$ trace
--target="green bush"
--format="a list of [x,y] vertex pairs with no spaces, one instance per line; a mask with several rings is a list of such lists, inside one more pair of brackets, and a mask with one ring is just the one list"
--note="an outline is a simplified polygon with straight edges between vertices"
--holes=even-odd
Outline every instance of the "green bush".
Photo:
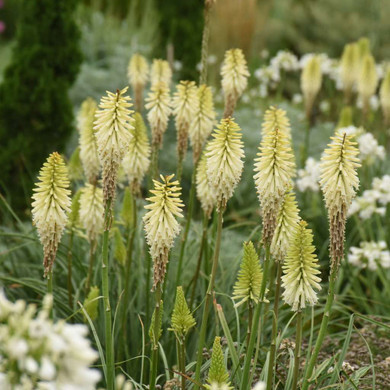
[[0,183],[3,192],[11,199],[13,207],[20,208],[26,205],[31,195],[32,181],[46,155],[53,150],[62,150],[73,127],[73,108],[68,96],[68,90],[76,78],[82,59],[82,55],[79,48],[79,31],[72,17],[73,12],[77,4],[77,0],[37,0],[33,1],[25,0],[23,4],[16,44],[11,62],[5,71],[3,83],[0,87],[0,143],[2,150],[0,157],[2,172]]

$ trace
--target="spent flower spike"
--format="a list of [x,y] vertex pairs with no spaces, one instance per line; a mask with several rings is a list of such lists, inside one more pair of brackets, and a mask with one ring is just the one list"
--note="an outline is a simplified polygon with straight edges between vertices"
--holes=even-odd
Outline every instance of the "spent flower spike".
[[51,271],[56,255],[60,240],[68,220],[67,214],[71,211],[71,202],[67,169],[63,159],[57,152],[50,154],[40,171],[38,178],[39,180],[34,189],[32,207],[33,224],[36,226],[40,240],[43,246],[44,256],[43,262],[45,276]]

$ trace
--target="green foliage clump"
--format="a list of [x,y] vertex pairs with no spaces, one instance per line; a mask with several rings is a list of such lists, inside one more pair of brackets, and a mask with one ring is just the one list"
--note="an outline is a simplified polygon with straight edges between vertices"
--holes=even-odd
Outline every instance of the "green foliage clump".
[[68,96],[68,90],[76,78],[82,59],[78,44],[80,34],[72,16],[78,0],[39,0],[33,1],[25,0],[22,5],[17,40],[12,59],[4,74],[4,80],[0,88],[0,142],[2,149],[0,160],[2,171],[1,187],[6,191],[10,191],[12,179],[18,177],[12,184],[12,202],[14,207],[25,206],[31,194],[32,180],[42,161],[53,150],[62,150],[73,128],[73,108]]

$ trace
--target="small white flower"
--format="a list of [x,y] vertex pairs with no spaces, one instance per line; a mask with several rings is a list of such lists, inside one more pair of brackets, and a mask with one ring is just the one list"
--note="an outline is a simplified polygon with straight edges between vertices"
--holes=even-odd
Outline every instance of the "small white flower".
[[297,173],[298,177],[296,181],[297,188],[302,192],[305,192],[306,190],[310,190],[314,192],[319,192],[320,168],[320,162],[311,157],[306,160],[304,169],[299,169]]

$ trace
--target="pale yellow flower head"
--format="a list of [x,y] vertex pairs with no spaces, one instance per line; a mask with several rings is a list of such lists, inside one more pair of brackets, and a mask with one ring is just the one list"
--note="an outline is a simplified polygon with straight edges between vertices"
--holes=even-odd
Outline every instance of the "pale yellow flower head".
[[216,113],[214,108],[212,92],[211,88],[204,84],[202,84],[198,89],[198,99],[199,103],[193,119],[190,124],[189,131],[189,135],[193,151],[194,161],[197,162],[200,156],[204,144],[211,132],[215,123]]
[[80,150],[80,158],[86,178],[89,183],[96,183],[99,176],[101,167],[99,158],[94,126],[95,115],[97,108],[97,104],[95,100],[91,98],[87,98],[82,104],[81,108],[78,115],[79,144]]
[[389,67],[386,72],[385,76],[381,84],[380,91],[380,100],[381,106],[385,121],[385,124],[388,125],[390,124],[390,67]]
[[274,106],[270,106],[270,108],[266,110],[263,120],[261,132],[263,138],[272,131],[276,129],[280,131],[285,133],[291,139],[291,128],[290,121],[285,110]]
[[340,76],[343,86],[344,92],[349,99],[352,90],[354,85],[358,79],[360,63],[359,52],[359,48],[357,43],[351,43],[346,45],[345,46],[342,55],[339,67]]
[[142,107],[143,91],[148,80],[149,74],[149,66],[147,60],[141,54],[135,53],[131,58],[129,62],[128,69],[128,76],[129,82],[132,87],[134,94],[135,104],[137,111],[141,111]]
[[172,71],[168,61],[160,59],[154,59],[152,64],[150,76],[151,78],[151,85],[153,86],[161,82],[165,84],[168,88],[170,84],[172,79]]
[[312,305],[316,304],[318,300],[316,291],[321,289],[320,283],[321,279],[316,275],[320,275],[318,260],[315,254],[315,247],[312,245],[313,237],[311,229],[308,229],[306,221],[300,221],[297,225],[292,235],[291,241],[283,267],[282,285],[284,289],[283,296],[284,301],[292,307],[292,310],[296,311],[306,307],[307,304]]
[[308,60],[303,69],[301,75],[301,89],[304,97],[306,116],[309,117],[316,97],[320,91],[322,82],[321,61],[317,55],[314,55]]
[[289,248],[291,238],[294,231],[299,220],[299,211],[294,191],[290,191],[285,194],[279,208],[278,214],[276,220],[276,227],[273,236],[270,249],[275,260],[280,261],[284,261],[287,252]]
[[172,101],[173,114],[175,118],[175,122],[177,133],[177,150],[180,159],[183,159],[186,153],[188,144],[188,135],[190,124],[193,120],[195,114],[198,109],[199,103],[198,95],[197,91],[198,89],[194,81],[180,81],[176,88]]
[[196,192],[202,208],[207,217],[210,217],[213,210],[216,204],[216,195],[208,180],[207,167],[207,158],[205,152],[204,152],[201,157],[198,164],[196,170]]
[[103,190],[105,203],[109,199],[113,200],[115,197],[115,193],[118,170],[127,149],[132,138],[133,122],[131,115],[134,112],[129,109],[132,105],[129,96],[124,96],[128,89],[127,87],[114,93],[107,91],[107,96],[102,97],[99,105],[99,109],[96,113],[95,127],[99,158],[103,167]]
[[152,136],[152,143],[161,147],[163,139],[163,135],[167,129],[169,117],[171,113],[171,101],[170,97],[169,88],[166,84],[160,82],[152,87],[146,100],[147,104],[145,106],[148,111],[147,117],[151,128]]
[[330,225],[330,245],[332,264],[338,265],[344,254],[344,246],[345,224],[348,210],[359,186],[359,181],[357,173],[357,168],[361,166],[358,157],[359,151],[356,145],[357,143],[352,141],[352,137],[345,134],[337,133],[334,137],[331,137],[332,142],[327,147],[321,160],[321,174],[320,185],[323,192],[328,213]]
[[241,129],[232,118],[222,119],[212,135],[213,139],[209,141],[206,148],[207,164],[207,173],[211,187],[215,194],[217,201],[217,209],[220,210],[225,208],[228,200],[230,199],[241,177],[243,166],[244,150],[243,146]]
[[368,110],[369,108],[369,100],[375,93],[378,83],[378,77],[376,69],[374,57],[370,55],[367,55],[363,58],[361,66],[357,84],[359,97],[360,97],[363,103],[363,109]]
[[43,246],[44,254],[44,258],[43,262],[45,271],[44,272],[45,276],[51,271],[56,255],[59,243],[68,219],[67,213],[69,213],[71,208],[71,201],[67,169],[63,159],[57,152],[50,154],[39,173],[38,181],[35,186],[33,195],[32,210],[33,224],[36,226],[40,240]]
[[296,175],[294,155],[291,146],[291,142],[287,134],[275,129],[265,136],[260,145],[258,154],[255,160],[254,172],[255,172],[254,178],[258,196],[262,210],[263,222],[263,241],[268,244],[271,244],[272,237],[276,226],[276,219],[279,205],[285,194],[292,186],[292,179]]
[[182,217],[182,213],[183,204],[180,198],[181,193],[181,189],[178,181],[171,181],[174,175],[164,176],[160,175],[161,181],[153,180],[154,185],[154,189],[150,191],[153,195],[146,200],[150,203],[144,207],[149,210],[143,218],[147,242],[149,246],[151,256],[154,262],[154,288],[164,280],[169,252],[173,245],[175,237],[180,233],[180,225],[175,217]]
[[133,193],[138,193],[143,179],[149,167],[150,161],[150,147],[146,127],[141,114],[137,112],[134,115],[134,128],[131,130],[132,136],[128,149],[123,160],[122,165],[126,174]]
[[102,189],[94,185],[87,183],[85,187],[81,190],[79,214],[81,222],[87,234],[87,238],[90,243],[95,243],[103,228],[103,216],[104,212],[103,201],[103,193]]
[[224,61],[221,68],[222,86],[225,97],[225,112],[224,117],[232,116],[237,101],[247,86],[248,78],[250,74],[247,67],[247,62],[241,49],[231,49],[226,51]]

